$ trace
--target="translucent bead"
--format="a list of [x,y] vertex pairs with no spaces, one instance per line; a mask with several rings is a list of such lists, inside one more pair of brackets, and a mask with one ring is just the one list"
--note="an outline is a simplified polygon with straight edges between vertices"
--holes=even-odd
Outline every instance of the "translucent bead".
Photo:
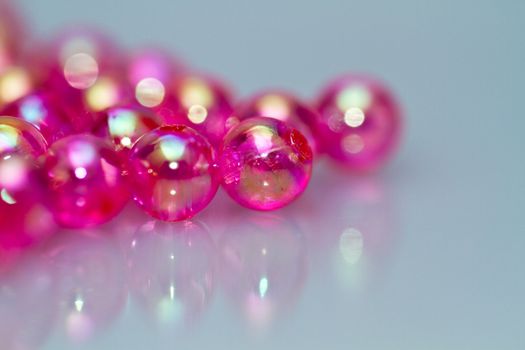
[[47,142],[35,126],[30,123],[18,118],[4,116],[0,116],[0,158],[15,153],[37,157],[44,153],[47,149]]
[[129,197],[125,179],[122,174],[122,160],[109,144],[102,139],[89,135],[74,135],[62,139],[53,144],[45,156],[44,166],[52,193],[52,208],[56,221],[64,227],[75,228],[90,227],[105,223],[117,215],[124,207]]
[[52,234],[56,228],[48,205],[49,195],[43,174],[39,171],[35,159],[17,153],[4,155],[0,160],[0,247],[7,248],[19,247],[31,245],[40,241]]
[[180,124],[192,127],[206,137],[213,146],[218,147],[228,129],[228,124],[233,112],[229,90],[220,82],[212,78],[195,75],[186,75],[177,79],[169,90],[166,103],[158,108],[157,110],[167,124]]
[[162,127],[148,133],[138,140],[131,151],[129,167],[129,173],[132,180],[132,189],[135,201],[149,214],[154,217],[166,221],[177,221],[190,218],[205,208],[215,195],[218,187],[218,179],[214,165],[216,159],[214,151],[204,137],[191,128],[180,125]]
[[220,157],[220,164],[223,180],[223,187],[232,198],[242,205],[252,209],[261,210],[272,210],[280,208],[290,203],[295,199],[306,189],[311,176],[313,156],[312,151],[305,137],[298,131],[287,126],[284,122],[270,118],[257,117],[245,120],[231,130],[225,137]]
[[240,121],[252,117],[268,117],[280,120],[287,123],[290,126],[300,131],[307,139],[314,152],[317,148],[315,139],[312,134],[311,126],[317,121],[318,117],[316,111],[290,93],[278,91],[268,91],[256,95],[245,101],[236,107],[234,114]]
[[51,92],[45,92],[41,91],[32,93],[6,106],[0,113],[0,115],[7,115],[22,119],[35,125],[50,144],[61,138],[73,133],[73,129],[66,114],[61,105],[61,102],[56,95]]
[[398,143],[402,125],[401,113],[396,102],[388,89],[378,82],[367,77],[348,75],[334,81],[327,86],[321,94],[317,106],[320,116],[316,129],[318,138],[325,152],[351,169],[359,171],[372,170],[382,165],[394,152]]
[[108,138],[113,144],[118,152],[123,151],[127,153],[138,139],[146,133],[155,129],[161,126],[160,118],[150,110],[144,108],[133,106],[124,106],[122,107],[114,107],[104,111],[101,125],[96,130],[97,135]]

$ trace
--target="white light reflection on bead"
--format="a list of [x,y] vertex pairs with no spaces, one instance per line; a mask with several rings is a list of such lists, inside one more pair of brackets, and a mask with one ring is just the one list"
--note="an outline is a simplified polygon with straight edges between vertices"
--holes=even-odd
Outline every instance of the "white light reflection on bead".
[[263,97],[258,101],[257,106],[261,115],[266,117],[270,117],[284,121],[285,121],[290,114],[290,107],[286,99],[279,95],[274,94],[270,94]]
[[18,67],[13,67],[3,72],[0,76],[0,105],[3,104],[15,101],[30,92],[32,85],[31,79],[28,73],[25,69]]
[[170,162],[169,164],[169,168],[173,170],[174,170],[178,169],[179,165],[178,162]]
[[70,161],[72,165],[76,168],[85,167],[91,164],[95,159],[97,152],[91,144],[86,142],[80,141],[73,143],[70,147],[68,155]]
[[142,105],[150,108],[159,106],[163,101],[165,97],[165,87],[163,83],[157,79],[153,78],[145,78],[139,82],[136,86],[135,91],[135,96],[138,102]]
[[88,105],[93,111],[98,112],[113,106],[119,102],[120,94],[119,87],[114,79],[109,78],[105,77],[100,79],[90,87],[86,94],[86,101]]
[[2,200],[6,203],[10,205],[16,204],[17,203],[15,199],[11,196],[5,188],[3,188],[0,192],[0,196]]
[[348,109],[345,113],[344,118],[345,123],[349,126],[354,128],[358,127],[362,125],[365,119],[365,115],[362,109],[355,107],[353,107]]
[[23,100],[20,108],[22,117],[27,121],[33,123],[37,123],[42,120],[45,115],[45,110],[41,100],[38,98],[33,96]]
[[131,146],[132,143],[130,138],[126,136],[127,137],[123,137],[120,142],[123,147],[127,147]]
[[202,124],[206,119],[208,115],[208,112],[206,108],[200,105],[192,105],[189,109],[187,114],[188,118],[192,123],[197,124]]
[[341,111],[345,111],[351,108],[359,108],[362,110],[366,110],[370,106],[372,98],[370,92],[366,87],[359,85],[354,85],[340,92],[338,96],[336,101],[337,105]]
[[252,128],[252,133],[254,140],[255,145],[258,151],[264,159],[266,158],[271,151],[273,146],[273,141],[274,133],[268,128],[264,126],[256,126]]
[[79,179],[85,179],[87,175],[87,171],[86,169],[82,167],[79,167],[74,170],[75,176]]
[[259,296],[262,298],[264,298],[268,290],[269,284],[269,282],[267,278],[266,277],[262,277],[259,282]]
[[180,159],[184,154],[186,146],[185,141],[178,137],[173,135],[169,135],[164,137],[160,140],[160,149],[165,158],[169,161],[176,161]]
[[77,53],[68,58],[64,65],[64,75],[68,83],[74,88],[82,90],[89,88],[97,81],[99,73],[99,69],[97,61],[91,55],[84,53]]

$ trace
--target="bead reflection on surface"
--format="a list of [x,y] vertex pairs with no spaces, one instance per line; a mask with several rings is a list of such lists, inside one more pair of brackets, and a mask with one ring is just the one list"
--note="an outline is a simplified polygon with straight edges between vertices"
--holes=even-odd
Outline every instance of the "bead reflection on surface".
[[391,92],[382,84],[372,79],[365,77],[348,75],[332,82],[325,88],[319,98],[317,106],[320,116],[315,126],[322,149],[335,159],[345,164],[351,169],[359,171],[373,170],[382,165],[397,148],[402,127],[401,112]]
[[53,144],[45,156],[44,167],[47,174],[52,195],[52,208],[56,221],[64,227],[78,228],[95,226],[106,222],[113,218],[122,210],[129,198],[128,188],[122,173],[122,159],[107,142],[94,136],[88,135],[75,135],[64,138]]
[[225,138],[220,156],[220,164],[223,181],[223,187],[232,198],[242,205],[252,209],[263,210],[272,210],[280,208],[290,203],[300,195],[306,189],[311,176],[313,156],[312,151],[305,137],[298,131],[289,127],[281,121],[269,118],[250,118],[242,122],[231,130]]
[[121,313],[125,305],[127,293],[126,286],[124,261],[123,256],[109,236],[109,232],[97,230],[93,231],[67,232],[60,236],[47,247],[48,256],[58,277],[57,292],[60,302],[56,305],[60,312],[60,326],[71,340],[75,342],[82,342],[91,338],[97,333],[106,329]]
[[255,213],[247,217],[238,218],[231,227],[221,237],[219,243],[219,249],[221,257],[221,277],[228,296],[255,328],[266,328],[277,314],[283,314],[297,299],[306,277],[306,249],[302,235],[298,228],[279,216],[267,213]]
[[231,101],[231,95],[228,89],[222,83],[215,79],[196,75],[188,75],[177,78],[168,91],[167,103],[165,107],[158,109],[165,122],[171,124],[181,124],[189,126],[195,129],[206,137],[212,145],[216,147],[219,145],[227,131],[228,120],[232,117],[233,108]]
[[204,227],[198,223],[188,222],[173,224],[149,221],[140,228],[135,235],[130,245],[128,258],[129,276],[132,296],[148,317],[155,325],[170,331],[179,326],[191,325],[200,318],[208,306],[212,297],[215,283],[215,251],[213,243]]
[[44,153],[47,149],[47,143],[43,136],[34,125],[21,119],[5,116],[0,116],[0,157],[5,157],[6,155],[18,153],[19,154],[37,157]]
[[56,229],[52,214],[49,208],[49,194],[44,177],[35,160],[18,154],[9,154],[0,159],[0,247],[8,249],[28,246],[41,241],[50,236]]
[[159,118],[154,113],[147,109],[133,106],[123,106],[111,108],[103,112],[103,122],[97,129],[96,133],[101,136],[109,138],[117,151],[129,151],[137,140],[146,133],[151,131],[162,125]]
[[22,119],[35,125],[46,139],[49,144],[63,137],[73,133],[73,128],[69,123],[69,119],[65,112],[61,106],[58,96],[49,91],[38,91],[25,96],[18,100],[6,106],[0,113],[0,115],[6,115],[16,117]]
[[216,160],[215,153],[205,138],[189,127],[178,125],[158,128],[140,138],[131,151],[129,167],[134,198],[137,204],[153,217],[166,221],[177,221],[191,218],[206,207],[212,199],[217,191],[219,183],[214,165]]
[[299,130],[307,138],[310,145],[315,152],[317,150],[316,141],[312,133],[311,126],[315,123],[318,118],[316,111],[308,106],[290,93],[278,91],[268,91],[254,96],[241,104],[235,109],[235,115],[240,121],[253,117],[268,117],[280,120],[287,123],[289,126]]
[[50,267],[49,262],[33,250],[17,260],[14,269],[0,275],[0,348],[8,350],[38,349],[43,346],[52,330],[56,320],[57,286],[56,276]]

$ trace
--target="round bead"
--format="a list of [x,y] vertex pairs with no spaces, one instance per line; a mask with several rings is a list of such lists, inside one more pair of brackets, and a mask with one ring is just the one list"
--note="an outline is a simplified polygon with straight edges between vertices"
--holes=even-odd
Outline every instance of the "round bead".
[[53,144],[45,156],[44,164],[52,194],[52,207],[56,221],[64,227],[74,228],[91,227],[107,222],[119,213],[125,205],[129,197],[125,179],[122,174],[122,160],[108,143],[102,139],[89,135],[74,135],[62,139]]
[[103,122],[101,126],[97,128],[96,134],[108,138],[113,144],[116,150],[128,152],[136,141],[144,134],[161,126],[160,118],[155,115],[152,111],[144,108],[129,106],[113,107],[103,112]]
[[239,105],[236,109],[234,114],[239,120],[243,120],[253,117],[267,117],[277,119],[287,123],[290,126],[300,131],[307,139],[314,152],[317,148],[315,138],[313,137],[311,127],[318,119],[317,112],[291,94],[286,92],[274,91],[268,91],[256,95]]
[[15,153],[37,157],[44,153],[47,148],[47,142],[37,128],[30,123],[18,118],[4,116],[0,116],[0,157],[4,157],[11,154]]
[[0,247],[7,248],[26,246],[40,241],[54,232],[55,227],[52,215],[49,210],[48,202],[49,196],[44,178],[38,168],[35,159],[29,158],[22,154],[15,154],[3,155],[0,159]]
[[12,116],[19,118],[31,123],[36,126],[46,139],[48,143],[52,143],[57,140],[74,132],[66,114],[62,108],[57,96],[49,92],[34,92],[6,106],[0,114]]
[[311,176],[313,156],[312,151],[305,137],[298,131],[287,126],[284,122],[269,118],[257,117],[248,119],[235,126],[225,137],[221,152],[220,163],[224,188],[231,197],[242,205],[252,209],[261,210],[272,210],[280,208],[290,203],[295,199],[306,189]]
[[228,124],[233,112],[230,94],[227,88],[220,82],[212,78],[195,75],[186,75],[177,79],[168,93],[167,101],[164,105],[160,106],[157,110],[167,124],[181,124],[189,126],[193,128],[205,136],[214,147],[218,147],[228,129]]
[[216,160],[215,153],[210,145],[203,136],[191,128],[183,125],[161,127],[146,134],[133,146],[130,157],[129,170],[132,181],[132,187],[135,201],[149,214],[154,217],[166,221],[177,221],[190,218],[205,208],[214,196],[218,188],[218,179],[214,165]]
[[337,160],[345,164],[351,169],[359,171],[373,170],[384,163],[397,147],[402,122],[400,111],[396,102],[387,88],[378,82],[366,77],[349,75],[336,80],[327,86],[321,94],[317,106],[320,116],[316,130],[324,151]]

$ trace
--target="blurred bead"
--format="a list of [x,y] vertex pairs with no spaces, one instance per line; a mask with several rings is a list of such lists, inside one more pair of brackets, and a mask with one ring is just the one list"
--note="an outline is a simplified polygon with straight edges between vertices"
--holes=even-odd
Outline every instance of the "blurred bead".
[[317,148],[315,139],[312,134],[310,126],[318,120],[317,112],[292,95],[286,92],[272,91],[268,91],[254,96],[241,104],[237,107],[234,114],[240,121],[253,117],[267,117],[277,119],[287,123],[290,126],[300,131],[307,139],[310,145],[315,152]]
[[230,196],[240,204],[249,208],[259,210],[272,210],[280,208],[290,203],[295,199],[306,189],[311,176],[313,156],[312,151],[305,137],[298,131],[289,127],[285,123],[275,119],[258,117],[245,120],[231,130],[224,139],[220,161],[224,188]]
[[52,194],[52,208],[56,221],[64,227],[75,228],[90,227],[105,223],[117,215],[124,207],[128,199],[128,191],[122,172],[122,160],[113,149],[110,144],[99,138],[89,135],[74,135],[62,139],[53,144],[45,156],[44,164]]
[[20,154],[9,154],[0,159],[0,247],[5,248],[11,248],[27,246],[40,241],[52,234],[56,228],[48,204],[49,195],[44,177],[37,167],[36,160]]
[[103,122],[96,130],[97,135],[108,138],[113,144],[116,150],[128,152],[136,141],[144,134],[161,126],[160,118],[151,111],[147,109],[133,106],[124,106],[122,107],[113,107],[103,112]]
[[8,67],[13,65],[18,60],[22,46],[27,40],[27,34],[19,15],[13,8],[8,1],[0,0],[0,74]]
[[221,142],[228,129],[228,122],[232,115],[233,110],[229,91],[218,81],[210,78],[194,75],[187,75],[176,80],[174,84],[170,89],[165,103],[156,109],[167,124],[182,124],[192,127],[206,137],[213,146],[217,147]]
[[131,98],[131,93],[125,82],[125,69],[122,56],[117,46],[110,40],[101,34],[93,30],[82,28],[68,31],[53,42],[47,50],[49,54],[44,56],[40,74],[45,86],[55,91],[63,97],[64,107],[71,118],[71,123],[77,132],[89,132],[98,121],[96,118],[99,112],[127,101]]
[[321,94],[317,105],[320,116],[316,129],[319,140],[322,144],[323,150],[335,159],[346,165],[351,169],[359,171],[373,170],[383,164],[395,150],[398,142],[402,125],[401,113],[397,104],[390,92],[387,88],[378,82],[366,77],[349,75],[331,82]]
[[129,170],[132,181],[132,188],[135,200],[147,213],[156,218],[166,221],[177,221],[190,218],[205,208],[214,196],[218,188],[218,179],[214,166],[216,158],[212,148],[205,138],[191,128],[180,125],[160,127],[144,136],[133,146],[130,157]]
[[35,125],[43,135],[50,144],[63,137],[73,133],[72,127],[64,110],[62,109],[61,104],[57,96],[50,92],[39,91],[30,94],[6,106],[0,113],[0,115],[7,115],[22,119]]
[[156,108],[166,101],[166,91],[173,83],[174,78],[182,73],[184,69],[178,61],[168,53],[161,50],[150,49],[137,52],[130,58],[127,69],[127,78],[133,89],[136,102],[141,105],[148,108]]
[[35,79],[30,69],[20,65],[14,65],[5,68],[0,74],[0,108],[2,108],[6,105],[15,101],[30,93],[36,85]]
[[47,149],[47,142],[35,126],[24,120],[8,116],[0,116],[0,157],[16,153],[19,154],[37,157],[44,153]]

